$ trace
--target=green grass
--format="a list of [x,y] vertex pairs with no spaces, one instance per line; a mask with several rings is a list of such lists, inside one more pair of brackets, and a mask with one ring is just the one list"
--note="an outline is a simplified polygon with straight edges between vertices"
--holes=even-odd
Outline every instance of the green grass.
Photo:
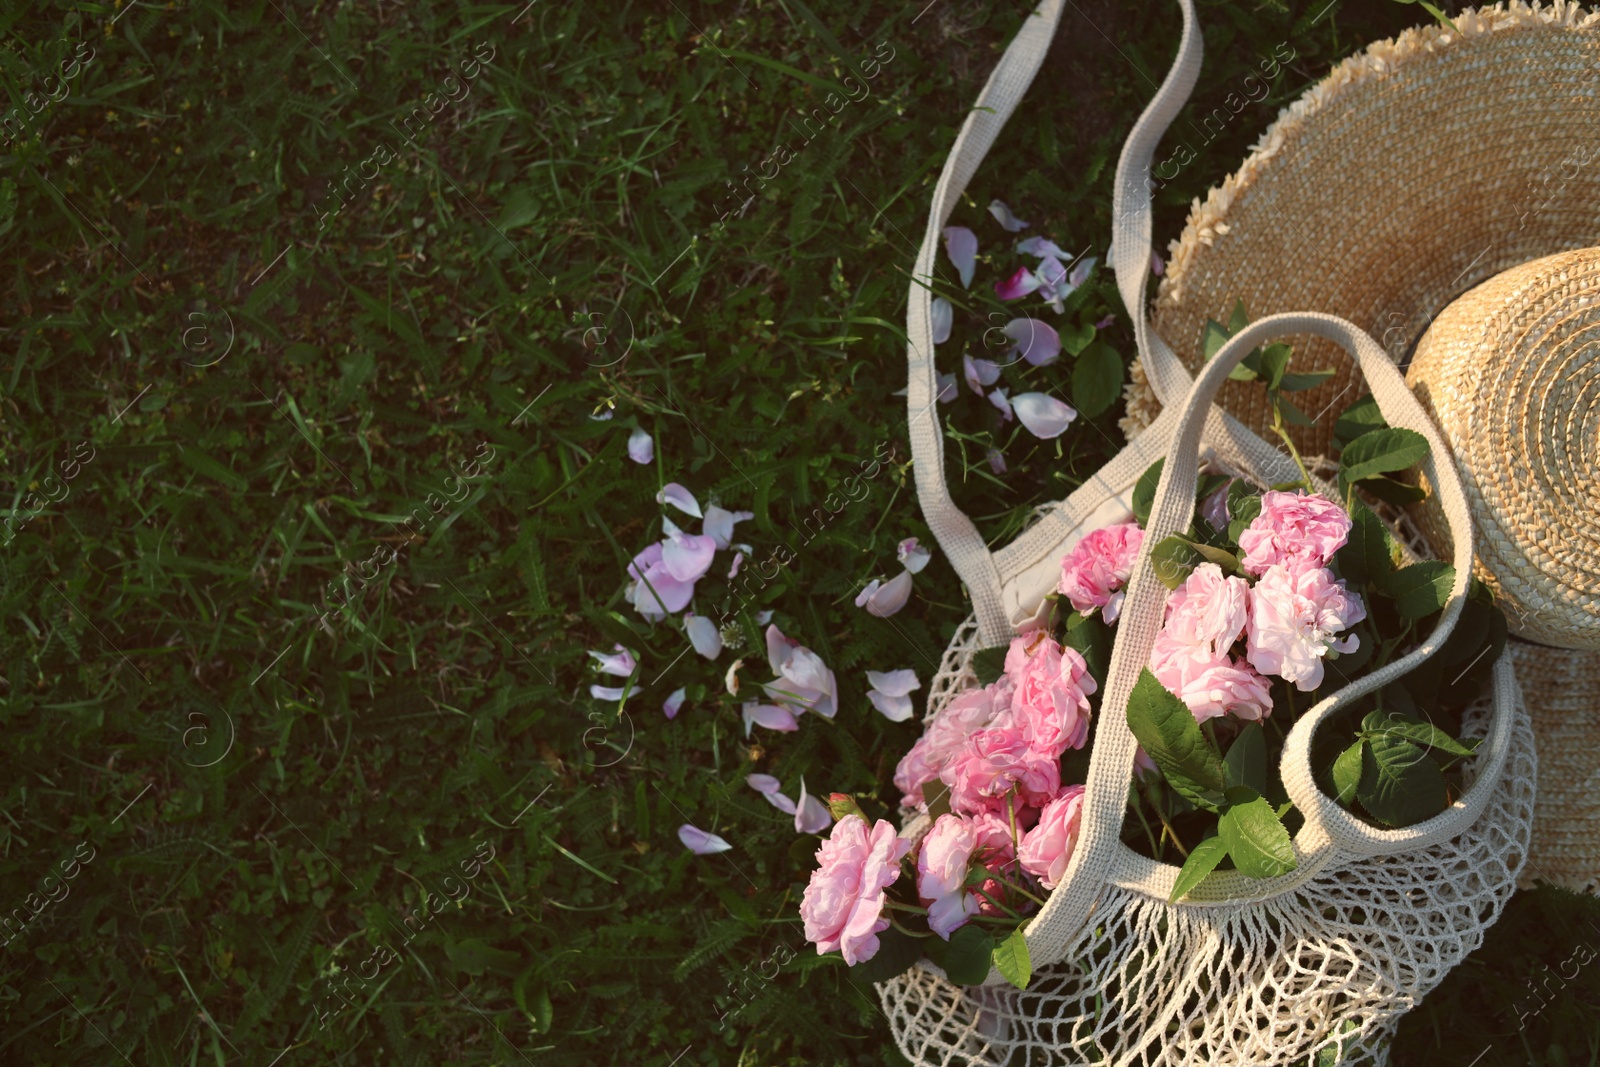
[[[0,147],[1,510],[22,520],[29,492],[60,493],[0,549],[4,819],[0,819],[0,903],[9,914],[58,869],[72,878],[0,956],[0,1058],[9,1063],[762,1063],[896,1063],[873,999],[803,947],[795,910],[813,847],[742,783],[753,769],[822,789],[870,790],[915,736],[866,706],[864,670],[914,666],[925,680],[967,608],[949,562],[937,555],[905,612],[879,622],[850,603],[907,535],[931,542],[913,498],[902,399],[904,294],[935,179],[959,123],[1027,6],[920,3],[407,4],[201,3],[11,7],[0,18],[7,107],[24,107],[80,40],[93,50],[24,134]],[[1064,246],[1104,255],[1115,154],[1176,47],[1176,7],[1088,1],[1069,11],[1045,71],[955,217],[983,241],[976,293],[1015,264],[982,207],[998,195]],[[621,598],[626,561],[661,533],[655,491],[668,480],[757,517],[737,532],[762,557],[805,536],[804,519],[875,453],[894,459],[740,609],[749,682],[765,677],[754,612],[766,609],[838,672],[843,711],[748,745],[721,678],[734,653],[708,665],[668,626],[647,627]],[[1569,960],[1593,905],[1540,892],[1519,898],[1486,947],[1408,1020],[1396,1062],[1505,1063],[1595,1063],[1597,968],[1588,966],[1518,1029],[1515,990]],[[1424,15],[1376,0],[1315,4],[1202,3],[1208,59],[1190,111],[1211,110],[1282,41],[1298,58],[1158,195],[1158,244],[1178,231],[1188,202],[1228,172],[1276,111],[1341,56]],[[949,451],[959,501],[996,540],[1093,470],[1116,447],[1115,408],[1050,445],[1016,444],[1007,478],[990,479],[981,448]],[[870,86],[722,228],[727,188],[881,41],[894,51]],[[588,697],[587,647],[639,650],[646,685],[621,718]],[[689,820],[736,844],[725,857],[693,858],[674,835]],[[327,616],[329,584],[362,566],[372,582]],[[990,430],[970,395],[951,410],[952,426],[980,441]],[[630,464],[623,447],[634,425],[655,435],[655,465]],[[1122,315],[1101,337],[1128,358],[1132,336]],[[1086,299],[1096,316],[1119,306],[1103,279]],[[681,685],[692,699],[674,722],[657,709]],[[460,897],[421,921],[423,892]]]

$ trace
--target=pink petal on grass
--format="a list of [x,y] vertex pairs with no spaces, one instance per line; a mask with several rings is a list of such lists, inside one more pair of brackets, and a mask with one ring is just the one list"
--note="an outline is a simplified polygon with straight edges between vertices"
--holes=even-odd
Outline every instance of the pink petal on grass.
[[999,199],[995,199],[988,205],[988,211],[1002,226],[1007,232],[1016,232],[1029,227],[1031,223],[1016,218],[1009,206]]
[[678,836],[682,844],[696,855],[708,855],[727,851],[732,848],[731,844],[719,836],[700,829],[690,824],[684,824],[678,828]]
[[1069,405],[1044,393],[1031,392],[1018,395],[1012,402],[1015,413],[1026,429],[1035,436],[1047,440],[1060,436],[1077,415],[1077,411]]
[[795,814],[795,829],[797,833],[817,834],[832,825],[832,816],[825,804],[816,798],[809,795],[802,776],[802,787]]
[[999,299],[1007,301],[1019,299],[1036,291],[1043,284],[1041,280],[1025,267],[1019,267],[1015,273],[1006,280],[995,284],[994,289]]
[[708,660],[714,660],[723,649],[723,639],[714,622],[706,616],[687,614],[684,617],[686,632],[696,652]]
[[643,465],[651,463],[654,457],[654,445],[650,434],[639,428],[635,428],[630,434],[627,446],[629,458],[636,463]]
[[591,696],[595,699],[609,702],[622,700],[628,691],[628,687],[609,687],[596,684],[590,686]]
[[674,718],[681,708],[686,698],[686,688],[680,688],[673,691],[663,703],[663,711],[666,718],[670,720]]
[[937,403],[947,403],[954,400],[958,394],[955,375],[947,373],[940,373],[937,377],[938,390]]
[[1046,256],[1052,256],[1058,258],[1071,258],[1062,249],[1049,239],[1042,236],[1034,236],[1019,241],[1015,247],[1016,253],[1042,258]]
[[744,558],[744,553],[741,551],[735,553],[734,557],[727,576],[730,581],[736,577]]
[[1005,389],[995,389],[988,396],[990,403],[1000,411],[1003,421],[1012,421],[1014,417],[1012,403],[1007,396]]
[[897,547],[897,559],[904,565],[905,569],[914,574],[920,573],[926,566],[931,559],[931,551],[919,545],[917,537],[904,539]]
[[904,696],[920,688],[921,684],[914,670],[907,668],[887,672],[867,671],[867,678],[872,689],[891,696]]
[[705,509],[704,520],[702,524],[702,534],[711,537],[718,549],[724,550],[729,549],[735,523],[753,519],[753,511],[728,511],[715,504]]
[[932,302],[932,340],[935,345],[947,342],[951,334],[953,322],[953,310],[951,304],[943,298],[935,298]]
[[963,355],[963,375],[970,389],[979,396],[984,396],[984,386],[992,385],[999,378],[1000,370],[998,365],[987,359],[975,359],[969,355]]
[[695,497],[688,490],[678,483],[673,482],[666,485],[658,493],[655,500],[659,503],[669,504],[681,511],[696,518],[702,518],[702,511]]
[[1163,260],[1156,252],[1152,250],[1151,255],[1151,269],[1154,274],[1159,277],[1164,275],[1165,271],[1165,265]]
[[671,576],[681,582],[694,582],[704,575],[710,567],[717,545],[711,536],[686,534],[668,519],[664,519],[664,527],[668,538],[662,542],[662,563]]
[[1029,317],[1011,319],[1003,329],[1004,335],[1014,343],[1016,352],[1032,366],[1045,366],[1055,361],[1061,350],[1060,336],[1055,329],[1046,323]]
[[1097,257],[1088,257],[1074,265],[1068,277],[1068,283],[1074,290],[1082,285],[1088,278],[1097,261]]
[[748,739],[752,726],[758,725],[782,732],[792,732],[798,730],[798,722],[794,714],[788,708],[777,705],[760,704],[752,701],[742,705],[742,714]]
[[943,230],[946,254],[958,271],[964,289],[969,287],[973,275],[978,245],[976,236],[970,229],[963,227],[947,227]]
[[624,678],[629,677],[637,666],[637,662],[629,651],[619,644],[614,644],[614,653],[610,654],[588,649],[588,655],[599,662],[598,672]]
[[747,775],[746,781],[748,786],[763,794],[769,795],[781,790],[781,783],[775,776],[757,773]]
[[912,588],[912,575],[908,570],[904,570],[889,582],[876,589],[865,601],[865,607],[869,614],[882,618],[892,616],[902,609],[908,601]]
[[909,720],[914,712],[913,700],[907,695],[894,696],[875,690],[870,690],[867,695],[874,708],[890,721],[899,723]]
[[987,459],[993,473],[997,475],[1006,473],[1008,469],[1003,453],[996,449],[990,448],[987,454]]

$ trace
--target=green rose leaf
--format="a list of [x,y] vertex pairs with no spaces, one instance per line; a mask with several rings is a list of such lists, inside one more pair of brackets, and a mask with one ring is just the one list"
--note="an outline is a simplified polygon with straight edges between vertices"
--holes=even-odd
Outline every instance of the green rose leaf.
[[1031,960],[1022,928],[1019,927],[995,941],[992,953],[992,964],[1011,984],[1020,989],[1026,989],[1031,977]]
[[991,966],[993,942],[989,934],[976,924],[970,923],[953,932],[943,954],[945,959],[940,963],[952,983],[966,986],[979,985],[988,977]]
[[1084,659],[1090,674],[1097,679],[1104,678],[1109,662],[1111,639],[1111,628],[1103,620],[1101,611],[1089,617],[1074,611],[1067,616],[1061,644],[1077,651]]
[[1384,584],[1385,590],[1394,598],[1397,609],[1402,618],[1420,619],[1441,610],[1447,601],[1455,579],[1454,566],[1438,561],[1421,561],[1394,572]]
[[1259,878],[1275,877],[1295,869],[1296,861],[1290,836],[1271,804],[1263,798],[1258,797],[1246,803],[1232,805],[1220,815],[1218,833],[1237,867],[1250,877]]
[[1095,418],[1113,405],[1121,394],[1124,374],[1124,364],[1120,355],[1103,342],[1096,341],[1078,356],[1073,372],[1073,404],[1085,418]]
[[1237,480],[1230,488],[1228,501],[1230,518],[1228,534],[1234,544],[1238,544],[1241,535],[1259,515],[1261,510],[1261,496]]
[[1340,573],[1347,581],[1366,584],[1382,584],[1394,571],[1394,540],[1389,530],[1373,511],[1358,502],[1351,511],[1352,527],[1347,543],[1336,552],[1335,557]]
[[1358,740],[1336,758],[1332,766],[1332,778],[1336,791],[1336,800],[1347,807],[1355,797],[1362,777],[1365,741]]
[[1334,430],[1334,443],[1342,449],[1360,436],[1373,430],[1384,428],[1388,425],[1381,412],[1373,395],[1369,393],[1360,398],[1338,417]]
[[1005,646],[982,649],[974,654],[972,666],[980,685],[987,685],[1000,677],[1004,672],[1004,664],[1008,650]]
[[1381,733],[1368,738],[1363,754],[1363,771],[1357,795],[1363,805],[1374,817],[1392,827],[1404,827],[1426,820],[1444,810],[1447,802],[1447,785],[1437,763],[1428,757],[1423,749],[1402,737]]
[[1288,392],[1305,391],[1322,384],[1331,379],[1336,372],[1333,368],[1317,371],[1301,373],[1285,373],[1279,386],[1280,391]]
[[1421,487],[1402,482],[1385,476],[1376,476],[1365,479],[1358,483],[1360,488],[1382,501],[1400,506],[1406,506],[1425,499],[1428,494]]
[[1220,863],[1228,854],[1228,849],[1219,836],[1211,836],[1202,840],[1191,850],[1176,879],[1169,901],[1175,903],[1193,891]]
[[1386,737],[1403,739],[1426,748],[1435,748],[1457,756],[1472,755],[1478,744],[1477,739],[1462,743],[1431,723],[1390,712],[1387,716],[1376,718],[1372,714],[1367,717],[1371,724],[1364,720],[1363,727],[1369,733]]
[[1268,771],[1264,732],[1260,724],[1248,723],[1243,727],[1224,758],[1227,786],[1246,786],[1258,794],[1266,794],[1268,786]]
[[872,958],[863,961],[848,969],[849,977],[854,981],[874,984],[891,980],[912,967],[923,954],[922,944],[925,939],[914,938],[892,926],[878,934],[879,950]]
[[1205,558],[1192,543],[1174,533],[1157,543],[1151,550],[1150,563],[1156,575],[1169,589],[1176,590]]
[[1143,669],[1129,697],[1127,716],[1130,728],[1145,751],[1156,763],[1168,782],[1178,793],[1198,806],[1216,811],[1225,803],[1226,775],[1221,757],[1204,736],[1187,706],[1164,688],[1147,667]]
[[1429,448],[1426,438],[1415,431],[1403,428],[1387,427],[1368,431],[1346,446],[1340,457],[1339,479],[1342,491],[1354,483],[1379,475],[1409,469],[1428,456]]

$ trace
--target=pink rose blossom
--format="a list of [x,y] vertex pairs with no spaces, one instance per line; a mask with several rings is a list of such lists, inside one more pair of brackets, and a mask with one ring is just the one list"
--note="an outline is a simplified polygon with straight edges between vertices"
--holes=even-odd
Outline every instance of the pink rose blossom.
[[1143,531],[1136,522],[1128,522],[1099,529],[1083,537],[1062,560],[1062,574],[1057,591],[1067,597],[1074,609],[1086,615],[1103,608],[1106,623],[1114,623],[1120,611],[1123,589],[1129,577],[1143,540]]
[[1212,659],[1227,652],[1243,633],[1247,622],[1249,585],[1244,579],[1234,576],[1224,576],[1217,563],[1201,563],[1168,599],[1165,610],[1164,630],[1179,642],[1199,647]]
[[972,814],[1003,809],[1004,797],[1015,788],[1020,791],[1022,802],[1040,806],[1060,787],[1058,757],[1033,746],[1029,740],[1032,730],[1013,707],[972,735],[967,742],[941,770],[940,778],[950,789],[950,803],[953,811]]
[[1243,570],[1254,576],[1261,576],[1270,566],[1282,564],[1293,570],[1324,567],[1346,542],[1352,525],[1349,515],[1337,504],[1321,496],[1297,492],[1269,491],[1262,495],[1261,512],[1239,536]]
[[967,890],[965,883],[972,854],[978,843],[978,833],[975,824],[956,815],[946,814],[940,817],[923,841],[917,860],[917,889],[919,897],[928,909],[929,929],[947,941],[954,930],[967,923],[972,915],[978,913],[980,898]]
[[1167,690],[1184,701],[1199,722],[1231,713],[1242,719],[1258,721],[1272,712],[1269,684],[1242,661],[1235,661],[1226,654],[1211,656],[1202,647],[1179,640],[1163,629],[1155,638],[1150,664],[1152,672]]
[[[1014,882],[1017,865],[1017,846],[1027,827],[1037,822],[1038,809],[1024,806],[1016,809],[1017,839],[1013,838],[1010,820],[1005,812],[986,811],[968,818],[977,835],[977,846],[973,855],[973,863]],[[1003,913],[994,900],[1015,908],[1023,901],[996,878],[990,878],[977,885],[978,912],[985,915],[999,915]]]
[[873,957],[880,947],[877,935],[891,925],[883,913],[886,901],[884,889],[895,882],[900,872],[900,863],[911,843],[898,837],[893,826],[882,819],[869,829],[864,818],[852,814],[840,820],[815,854],[820,866],[812,874],[800,906],[805,939],[816,944],[819,955],[838,949],[849,966]]
[[965,691],[956,696],[939,715],[927,724],[923,735],[900,762],[894,776],[894,783],[904,794],[902,802],[907,808],[925,804],[923,787],[926,783],[939,780],[941,770],[964,745],[969,735],[983,728],[1010,707],[1013,689],[1009,680],[1003,677],[987,686]]
[[1315,567],[1297,571],[1288,565],[1270,566],[1251,590],[1249,623],[1247,627],[1247,659],[1261,673],[1282,677],[1304,693],[1319,687],[1324,675],[1323,659],[1330,650],[1336,653],[1354,652],[1359,641],[1353,633],[1340,640],[1335,636],[1366,617],[1364,603],[1327,569]]
[[1054,889],[1062,879],[1077,840],[1085,789],[1080,785],[1070,785],[1044,808],[1038,824],[1023,838],[1017,855],[1023,870],[1037,877],[1046,889]]
[[1081,655],[1074,649],[1062,647],[1047,635],[1030,634],[1013,638],[1005,660],[1006,675],[1016,686],[1011,707],[1030,745],[1044,758],[1058,759],[1065,750],[1082,748],[1087,737],[1090,709],[1088,698],[1098,688]]

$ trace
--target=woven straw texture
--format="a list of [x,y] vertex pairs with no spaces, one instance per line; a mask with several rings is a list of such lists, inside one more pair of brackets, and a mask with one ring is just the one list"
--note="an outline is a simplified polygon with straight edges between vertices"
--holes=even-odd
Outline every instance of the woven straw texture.
[[[1502,784],[1469,833],[1423,850],[1360,860],[1332,854],[1295,891],[1263,899],[1173,906],[1141,886],[1108,886],[1089,923],[1066,947],[1065,962],[1036,969],[1027,992],[999,986],[959,988],[930,970],[916,968],[877,989],[898,1047],[915,1064],[1034,1067],[1095,1063],[1176,1067],[1305,1063],[1316,1050],[1338,1042],[1341,1062],[1384,1062],[1397,1020],[1477,946],[1513,891],[1533,819],[1535,755],[1526,717],[1520,714]],[[970,663],[981,644],[975,617],[959,628],[932,682],[928,715],[937,715],[957,692],[977,684]],[[1513,700],[1517,684],[1509,664],[1501,663],[1494,684]],[[1467,734],[1482,737],[1487,701],[1467,717]]]
[[[1600,248],[1552,255],[1504,272],[1453,301],[1420,339],[1406,379],[1435,420],[1460,465],[1474,524],[1477,574],[1491,587],[1514,632],[1539,643],[1577,649],[1600,649]],[[1430,542],[1444,549],[1443,515],[1431,500],[1419,507],[1419,521]]]
[[1600,736],[1600,652],[1580,652],[1551,648],[1514,639],[1507,645],[1532,716],[1541,772],[1528,863],[1522,879],[1526,887],[1540,880],[1579,892],[1600,893],[1600,766],[1595,757],[1595,739]]
[[[1191,371],[1201,365],[1200,337],[1207,318],[1224,321],[1239,298],[1254,318],[1281,311],[1319,310],[1348,319],[1378,339],[1397,363],[1452,298],[1510,267],[1551,254],[1595,244],[1600,227],[1600,57],[1600,17],[1566,1],[1540,9],[1517,3],[1455,14],[1459,35],[1437,24],[1417,27],[1351,56],[1280,114],[1239,169],[1194,206],[1159,287],[1152,320],[1156,331]],[[1340,410],[1361,393],[1360,377],[1333,346],[1313,338],[1294,338],[1299,367],[1339,367],[1334,380],[1294,399],[1309,414]],[[1271,422],[1261,388],[1232,382],[1219,399],[1221,406],[1258,432]],[[1135,367],[1124,430],[1134,437],[1161,406],[1142,367]],[[1303,452],[1328,450],[1331,418],[1293,432]]]

